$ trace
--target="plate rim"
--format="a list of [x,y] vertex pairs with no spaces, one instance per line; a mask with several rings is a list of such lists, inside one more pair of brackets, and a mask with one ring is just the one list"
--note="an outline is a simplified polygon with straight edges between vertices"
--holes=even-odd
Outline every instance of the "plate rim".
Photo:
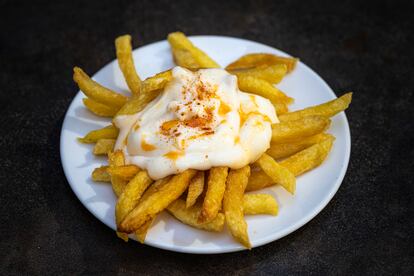
[[[341,116],[344,122],[345,136],[345,142],[346,146],[344,152],[345,161],[335,182],[331,190],[312,212],[302,218],[295,223],[274,234],[255,240],[255,244],[253,248],[259,247],[278,240],[294,232],[309,222],[314,218],[327,206],[339,189],[342,183],[348,169],[351,152],[351,133],[348,120],[345,112],[341,112],[335,116]],[[72,185],[72,178],[69,172],[68,164],[64,160],[63,148],[64,132],[68,117],[68,112],[75,103],[75,99],[83,93],[79,90],[72,99],[70,104],[65,112],[64,119],[61,126],[59,146],[60,161],[67,181],[71,189],[81,203],[94,217],[113,230],[112,226],[101,218],[97,216],[90,205],[86,204],[81,200],[81,196]],[[229,248],[220,248],[208,249],[208,251],[203,251],[203,249],[195,248],[188,246],[172,245],[155,243],[150,241],[145,241],[145,245],[176,252],[192,254],[215,254],[228,253],[240,251],[248,249],[241,246],[237,246]],[[247,39],[228,36],[216,35],[196,35],[187,37],[191,39],[225,39],[256,44],[263,47],[271,48],[287,56],[292,57],[288,53],[272,46],[255,41]],[[299,60],[300,64],[320,83],[327,88],[332,97],[338,98],[335,93],[325,80],[307,65]],[[161,44],[168,41],[165,39],[150,43],[134,49],[133,52]],[[107,63],[92,75],[92,78],[106,68],[116,61],[116,58]]]

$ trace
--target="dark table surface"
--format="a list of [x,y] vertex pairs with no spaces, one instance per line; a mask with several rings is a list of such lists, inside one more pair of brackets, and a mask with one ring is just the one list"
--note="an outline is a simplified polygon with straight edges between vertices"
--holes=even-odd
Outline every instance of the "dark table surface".
[[[134,274],[181,274],[190,273],[217,275],[224,273],[239,274],[352,274],[414,274],[413,171],[414,152],[413,97],[413,4],[408,2],[320,1],[206,1],[202,3],[179,1],[0,1],[0,100],[1,104],[0,117],[0,274]],[[94,73],[114,58],[113,39],[120,34],[129,33],[134,37],[134,48],[165,38],[168,33],[179,29],[188,34],[226,35],[254,40],[276,47],[298,57],[322,76],[335,92],[354,91],[353,103],[347,113],[352,135],[352,154],[347,174],[336,196],[318,216],[302,228],[286,237],[251,251],[209,256],[180,254],[140,245],[134,242],[125,243],[115,237],[114,232],[89,213],[72,192],[63,173],[59,155],[59,134],[65,112],[78,89],[72,81],[72,67],[79,64],[88,72]]]

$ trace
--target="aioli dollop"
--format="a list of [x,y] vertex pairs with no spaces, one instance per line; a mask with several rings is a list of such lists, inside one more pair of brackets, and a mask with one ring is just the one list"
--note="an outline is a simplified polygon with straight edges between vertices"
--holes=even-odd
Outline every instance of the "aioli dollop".
[[116,116],[113,123],[121,130],[116,142],[115,149],[123,151],[127,164],[134,164],[141,168],[147,170],[151,178],[157,179],[189,169],[205,170],[218,166],[226,166],[233,169],[237,169],[255,161],[269,148],[272,133],[271,124],[278,122],[275,110],[269,100],[259,96],[242,92],[238,89],[236,77],[221,69],[201,69],[195,72],[176,66],[172,71],[173,79],[166,86],[163,92],[140,112],[136,114]]

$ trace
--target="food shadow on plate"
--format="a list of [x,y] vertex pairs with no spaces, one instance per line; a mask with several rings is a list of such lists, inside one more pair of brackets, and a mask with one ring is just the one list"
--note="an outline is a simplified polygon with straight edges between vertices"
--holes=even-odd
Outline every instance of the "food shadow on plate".
[[[100,128],[102,124],[110,124],[110,120],[112,120],[108,117],[101,117],[94,114],[90,111],[84,106],[82,105],[83,106],[78,106],[74,109],[74,113],[77,118],[81,119],[83,119],[78,121],[84,122],[85,118],[86,120],[90,120],[98,123],[96,128]],[[94,128],[90,129],[93,130],[93,129]]]

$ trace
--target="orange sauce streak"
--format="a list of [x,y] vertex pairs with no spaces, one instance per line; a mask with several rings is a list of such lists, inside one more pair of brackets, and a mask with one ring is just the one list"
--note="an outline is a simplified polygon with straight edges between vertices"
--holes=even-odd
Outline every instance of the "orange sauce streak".
[[141,148],[145,151],[152,151],[156,149],[156,146],[153,145],[148,143],[143,139],[142,141],[141,139]]
[[220,101],[219,111],[218,109],[218,111],[219,115],[223,116],[224,115],[231,111],[231,107],[224,102],[222,101]]
[[184,155],[184,152],[176,151],[171,151],[163,155],[167,158],[172,160],[176,160],[180,157]]

